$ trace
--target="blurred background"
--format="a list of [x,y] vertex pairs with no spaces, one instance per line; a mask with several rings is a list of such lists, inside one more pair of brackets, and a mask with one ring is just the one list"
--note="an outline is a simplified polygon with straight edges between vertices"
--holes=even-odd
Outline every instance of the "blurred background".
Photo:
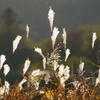
[[[49,6],[51,6],[55,13],[54,26],[58,27],[60,32],[60,33],[57,39],[57,43],[62,42],[62,38],[61,36],[62,32],[62,28],[66,28],[67,34],[67,48],[69,48],[71,52],[71,56],[70,54],[68,61],[64,64],[70,65],[68,66],[73,66],[74,70],[77,68],[80,62],[80,57],[85,63],[85,71],[86,69],[88,73],[97,69],[97,67],[90,63],[88,61],[92,62],[98,65],[100,64],[99,48],[100,40],[100,0],[0,0],[0,55],[5,54],[7,59],[5,63],[9,64],[9,65],[13,71],[22,71],[22,69],[24,65],[25,60],[28,58],[31,60],[32,64],[30,68],[30,69],[43,68],[42,63],[42,57],[38,54],[34,52],[34,47],[38,47],[42,48],[43,52],[43,53],[46,57],[47,54],[52,52],[50,36],[51,36],[49,25],[48,16]],[[12,54],[12,43],[15,38],[17,35],[21,35],[23,38],[14,54]],[[92,32],[96,32],[97,34],[98,39],[96,41],[94,49],[93,50],[91,46],[92,40]],[[30,28],[29,40],[27,43],[25,27],[28,24]],[[64,57],[64,53],[60,54]]]

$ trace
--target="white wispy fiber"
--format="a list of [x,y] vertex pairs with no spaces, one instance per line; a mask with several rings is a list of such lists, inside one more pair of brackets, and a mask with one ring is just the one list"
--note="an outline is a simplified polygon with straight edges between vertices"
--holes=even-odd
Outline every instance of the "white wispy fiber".
[[54,67],[54,71],[56,71],[59,66],[57,61],[54,61],[53,63]]
[[79,67],[79,72],[82,73],[84,68],[84,64],[86,64],[84,62],[80,62]]
[[66,66],[64,70],[64,76],[66,79],[67,80],[70,76],[70,67],[68,66]]
[[29,27],[30,26],[26,25],[26,31],[27,35],[26,33],[27,40],[28,42],[29,34]]
[[59,33],[59,32],[58,28],[54,27],[53,32],[51,37],[52,43],[52,47],[54,50],[54,44],[55,46],[56,39]]
[[1,86],[3,87],[0,87],[0,95],[3,95],[5,91],[5,86]]
[[3,95],[4,93],[9,94],[10,85],[8,81],[5,81],[5,84],[1,87],[0,88],[0,95]]
[[57,76],[61,77],[64,73],[64,65],[62,63],[59,67],[59,75]]
[[61,82],[63,89],[65,86],[65,81],[68,80],[69,76],[70,78],[70,70],[69,66],[64,66],[62,63],[59,67],[59,70],[58,75],[60,79],[60,84]]
[[38,70],[33,70],[31,74],[33,76],[41,75],[40,74],[40,69],[36,69]]
[[98,86],[96,85],[100,84],[100,70],[99,68],[98,77],[97,79],[96,77],[96,82],[95,86]]
[[46,69],[46,59],[42,52],[41,48],[35,48],[35,50],[34,51],[40,54],[43,58],[43,68]]
[[22,86],[27,80],[24,78],[19,84],[18,86],[20,90],[23,88]]
[[0,57],[0,69],[1,69],[6,59],[5,55],[2,54]]
[[50,5],[50,8],[48,12],[48,20],[49,18],[50,28],[52,32],[54,18],[55,13],[52,9]]
[[71,54],[70,49],[67,49],[65,52],[65,61],[67,61],[69,55]]
[[5,81],[5,91],[4,92],[8,94],[9,93],[10,85],[8,81]]
[[67,38],[67,34],[65,28],[63,28],[63,35],[62,33],[63,39],[64,48],[66,51],[66,46]]
[[31,63],[31,60],[30,62],[29,58],[26,60],[25,61],[23,70],[23,74],[25,74],[27,71]]
[[75,82],[71,82],[74,86],[76,89],[77,90],[81,84],[79,81],[73,81]]
[[36,80],[33,81],[35,82],[34,85],[36,90],[40,89],[39,88],[39,84],[41,83]]
[[7,65],[9,64],[6,64],[2,67],[4,67],[4,71],[3,72],[5,76],[9,73],[10,69],[11,68]]
[[19,43],[22,38],[22,36],[18,35],[13,42],[13,54],[17,48]]
[[93,32],[92,39],[92,48],[94,48],[94,44],[97,38],[96,33],[97,32]]

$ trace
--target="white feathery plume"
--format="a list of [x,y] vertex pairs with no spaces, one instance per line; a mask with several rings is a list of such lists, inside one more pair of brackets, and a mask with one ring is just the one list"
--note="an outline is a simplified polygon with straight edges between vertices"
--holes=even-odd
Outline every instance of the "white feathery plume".
[[84,68],[84,65],[85,63],[81,61],[79,65],[79,72],[82,73]]
[[66,62],[70,53],[70,49],[67,49],[65,52],[65,60]]
[[61,77],[60,80],[60,82],[64,88],[64,83],[66,80],[66,78],[65,77]]
[[26,25],[26,31],[27,35],[26,33],[27,40],[28,42],[29,32],[29,27],[30,26]]
[[[60,82],[63,88],[65,87],[65,81],[70,77],[70,69],[69,69],[69,66],[66,66],[66,67],[62,64],[59,66],[59,72],[58,72],[59,73],[58,75],[60,79]],[[65,68],[64,68],[65,67]]]
[[50,25],[50,28],[52,32],[52,30],[53,24],[55,12],[52,10],[51,5],[48,13],[48,17]]
[[70,76],[70,67],[68,66],[66,66],[64,70],[64,76],[66,79],[67,80]]
[[4,72],[3,72],[5,76],[9,73],[10,69],[11,68],[7,65],[9,64],[6,64],[2,67],[4,67]]
[[62,33],[63,39],[64,48],[66,51],[66,46],[67,38],[67,34],[65,28],[63,28],[63,35]]
[[39,47],[35,48],[35,50],[34,51],[38,53],[43,57],[45,56],[43,54],[41,48],[37,48]]
[[93,32],[92,39],[92,48],[94,48],[94,44],[97,38],[96,33],[97,32]]
[[28,59],[26,60],[25,61],[23,70],[23,74],[25,74],[27,71],[31,63],[32,62]]
[[97,86],[100,82],[100,70],[99,68],[98,77],[97,79],[96,77],[96,82],[95,86]]
[[54,61],[54,71],[56,71],[56,70],[59,66],[57,61]]
[[0,71],[6,59],[5,55],[2,54],[0,57]]
[[36,76],[40,74],[40,69],[36,69],[38,70],[33,70],[31,74],[32,76]]
[[35,48],[35,50],[34,51],[38,53],[42,56],[43,60],[43,68],[46,69],[46,59],[42,52],[41,48]]
[[5,86],[1,86],[3,87],[0,87],[0,95],[3,95],[5,91]]
[[22,86],[27,80],[24,78],[19,84],[18,86],[21,91],[22,87]]
[[59,75],[57,76],[61,77],[64,73],[64,65],[62,63],[59,67]]
[[5,93],[9,94],[7,93],[9,93],[10,86],[9,88],[10,85],[8,81],[5,81]]
[[54,27],[52,36],[51,37],[52,43],[52,47],[54,50],[54,44],[55,46],[56,39],[59,33],[59,32],[58,28]]
[[43,68],[46,69],[46,58],[44,56],[43,61]]
[[17,48],[19,43],[22,38],[22,36],[18,35],[13,42],[13,54]]

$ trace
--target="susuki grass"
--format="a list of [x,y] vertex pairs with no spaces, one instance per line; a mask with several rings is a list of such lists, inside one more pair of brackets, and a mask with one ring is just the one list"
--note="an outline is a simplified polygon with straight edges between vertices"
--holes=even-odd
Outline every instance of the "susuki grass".
[[[98,76],[95,80],[95,82],[91,82],[88,80],[91,80],[91,77],[85,75],[85,72],[87,72],[83,69],[85,68],[85,64],[82,60],[82,58],[81,57],[80,62],[78,69],[77,70],[77,74],[71,76],[71,67],[66,64],[63,64],[61,61],[68,63],[67,62],[68,57],[70,57],[71,52],[69,48],[67,48],[67,33],[64,27],[63,29],[63,33],[62,35],[63,43],[59,43],[58,45],[55,45],[57,37],[60,32],[57,27],[54,27],[53,29],[53,22],[55,13],[50,6],[50,9],[48,13],[48,17],[50,24],[50,33],[52,33],[51,36],[52,48],[52,52],[50,53],[46,56],[42,53],[42,49],[38,47],[34,47],[34,51],[42,56],[43,60],[43,70],[37,69],[30,72],[27,72],[28,68],[31,66],[31,62],[28,57],[25,61],[25,62],[22,75],[23,77],[22,81],[18,82],[16,82],[12,85],[10,87],[9,81],[8,83],[5,79],[4,85],[2,84],[0,88],[0,99],[5,100],[100,100],[100,91],[99,93],[100,87],[100,69],[98,69]],[[4,69],[4,71],[3,72],[5,76],[6,78],[6,76],[10,70],[10,69],[9,65],[5,64],[4,63],[6,59],[6,56],[2,54],[0,57],[0,71],[3,67]],[[13,48],[12,52],[15,53],[15,51],[17,48],[19,43],[22,38],[23,37],[18,35],[13,42]],[[60,45],[64,45],[65,56],[64,59],[61,60],[61,55],[60,57],[61,50]],[[95,40],[97,39],[96,34],[94,31],[92,38],[92,49],[94,46]],[[26,31],[27,35],[26,36],[28,42],[29,32],[29,27],[30,26],[26,25]]]

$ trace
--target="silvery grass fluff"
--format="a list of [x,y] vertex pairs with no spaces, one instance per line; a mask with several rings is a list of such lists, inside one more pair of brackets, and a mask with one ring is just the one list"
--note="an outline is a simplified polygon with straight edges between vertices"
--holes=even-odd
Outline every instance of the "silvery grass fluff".
[[23,70],[23,74],[25,74],[27,71],[31,63],[31,60],[30,62],[29,58],[26,60],[25,61]]
[[2,69],[3,65],[6,60],[6,56],[2,54],[0,57],[0,71]]
[[4,67],[4,71],[3,72],[5,76],[9,73],[10,69],[11,68],[7,65],[9,64],[6,64],[2,67]]
[[78,71],[80,75],[83,75],[84,71],[83,71],[85,63],[80,60],[79,68]]
[[96,85],[100,84],[100,70],[99,68],[98,74],[98,78],[96,78],[96,82],[95,86],[98,86]]
[[9,81],[8,83],[5,79],[5,84],[1,87],[0,88],[0,95],[3,95],[5,92],[5,94],[9,94],[10,87],[8,86],[10,86]]
[[19,84],[18,86],[20,90],[23,88],[22,86],[27,80],[24,78]]
[[70,49],[66,49],[65,54],[65,61],[67,61],[69,55],[71,54]]
[[92,48],[94,48],[94,44],[97,38],[96,33],[97,32],[93,32],[92,37]]
[[53,12],[51,5],[50,8],[48,12],[48,17],[50,25],[50,29],[52,32],[54,18],[55,14],[54,10]]
[[46,69],[46,59],[42,52],[41,48],[35,48],[35,50],[34,51],[40,54],[43,58],[43,68]]
[[64,66],[62,63],[59,67],[58,77],[60,78],[60,82],[63,88],[65,88],[65,81],[68,80],[69,76],[70,78],[70,70],[69,66]]
[[63,28],[63,34],[62,35],[63,39],[64,49],[66,50],[67,38],[67,34],[65,28]]
[[56,39],[59,33],[59,31],[57,27],[54,27],[53,32],[51,37],[52,43],[52,47],[54,51],[54,47],[55,45]]
[[17,48],[19,43],[22,38],[22,36],[18,35],[13,42],[13,54]]
[[27,23],[26,28],[26,36],[28,42],[29,34],[29,27]]

